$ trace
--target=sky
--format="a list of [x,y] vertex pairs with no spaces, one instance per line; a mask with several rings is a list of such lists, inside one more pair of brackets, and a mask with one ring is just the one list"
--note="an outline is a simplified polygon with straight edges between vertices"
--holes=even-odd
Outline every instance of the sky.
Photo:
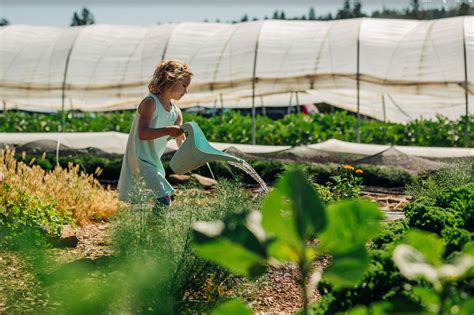
[[[213,22],[217,19],[223,22],[241,19],[246,14],[251,18],[262,19],[266,16],[271,17],[275,10],[284,10],[287,17],[307,15],[310,7],[314,8],[317,16],[336,13],[342,6],[344,0],[210,0],[138,0],[131,2],[123,0],[18,0],[0,0],[0,18],[5,18],[12,24],[20,24],[63,27],[69,26],[74,12],[86,7],[94,14],[96,24],[137,25],[145,26],[150,25],[183,22],[201,22],[207,20]],[[383,7],[400,10],[409,6],[412,0],[362,0],[362,11],[369,14],[376,10],[381,10]],[[457,4],[458,0],[420,0],[421,6],[425,8],[449,7]]]

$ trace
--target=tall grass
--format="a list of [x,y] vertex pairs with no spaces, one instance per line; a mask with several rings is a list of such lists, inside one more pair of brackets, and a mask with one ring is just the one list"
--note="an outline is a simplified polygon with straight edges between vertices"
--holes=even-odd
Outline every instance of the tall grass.
[[135,311],[139,312],[148,307],[155,309],[160,306],[154,303],[152,299],[142,300],[145,295],[165,291],[169,293],[168,297],[172,300],[173,312],[180,312],[191,309],[198,309],[202,311],[208,308],[223,294],[224,288],[233,277],[225,270],[196,256],[191,248],[191,226],[193,222],[200,220],[212,220],[221,219],[232,213],[241,213],[258,208],[259,201],[253,201],[245,191],[239,188],[237,183],[220,181],[215,192],[210,194],[205,191],[190,187],[179,192],[174,204],[170,207],[157,207],[153,201],[154,196],[139,188],[133,193],[142,196],[134,199],[142,202],[131,207],[121,209],[115,217],[113,228],[114,242],[116,253],[119,257],[141,257],[145,255],[147,259],[158,266],[167,265],[169,276],[166,281],[150,283],[137,303]]
[[34,160],[30,161],[29,165],[15,158],[15,150],[0,150],[0,181],[6,189],[0,189],[0,200],[4,200],[5,202],[18,200],[23,193],[45,200],[53,200],[56,208],[63,216],[72,216],[76,222],[80,225],[92,220],[107,218],[113,214],[118,208],[120,203],[116,192],[102,186],[93,175],[89,175],[79,171],[79,166],[70,163],[67,168],[63,168],[56,166],[52,171],[45,171],[39,166],[33,164]]

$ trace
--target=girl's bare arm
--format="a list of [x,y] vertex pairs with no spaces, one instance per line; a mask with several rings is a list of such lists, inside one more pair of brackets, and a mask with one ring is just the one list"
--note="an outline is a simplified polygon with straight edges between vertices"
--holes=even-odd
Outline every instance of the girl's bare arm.
[[[181,110],[178,108],[177,107],[178,112],[178,116],[176,121],[175,124],[175,125],[180,127],[182,125],[183,121],[183,116]],[[177,146],[180,147],[182,144],[186,139],[186,137],[184,133],[183,134],[175,138]]]
[[155,105],[154,101],[150,98],[145,98],[139,106],[138,110],[140,114],[140,118],[138,124],[138,135],[141,140],[152,140],[161,137],[165,136],[178,137],[183,134],[183,130],[178,126],[171,126],[160,128],[151,128],[149,127],[153,114],[155,110]]

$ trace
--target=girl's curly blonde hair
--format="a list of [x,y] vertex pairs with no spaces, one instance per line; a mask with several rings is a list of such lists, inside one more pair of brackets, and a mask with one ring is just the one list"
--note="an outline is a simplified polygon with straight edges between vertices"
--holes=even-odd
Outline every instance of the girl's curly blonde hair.
[[189,65],[173,60],[168,60],[160,63],[156,68],[153,77],[149,83],[148,86],[150,93],[157,94],[163,93],[167,89],[171,87],[178,82],[181,78],[186,77],[190,78],[193,74],[190,70]]

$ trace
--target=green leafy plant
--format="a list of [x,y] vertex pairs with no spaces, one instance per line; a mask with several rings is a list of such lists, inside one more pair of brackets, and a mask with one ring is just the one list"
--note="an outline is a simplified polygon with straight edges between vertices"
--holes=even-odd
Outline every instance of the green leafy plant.
[[447,247],[447,254],[460,249],[468,242],[473,239],[474,233],[473,221],[474,203],[474,182],[451,188],[446,188],[443,193],[437,196],[433,199],[429,198],[419,198],[405,208],[406,217],[410,226],[419,229],[436,233],[445,240]]
[[[194,233],[193,248],[201,257],[221,265],[238,274],[255,278],[265,272],[265,266],[273,261],[282,262],[294,262],[298,267],[301,275],[299,283],[303,293],[304,303],[303,313],[308,313],[308,289],[312,289],[319,281],[322,276],[336,287],[352,286],[361,280],[368,267],[368,256],[365,243],[380,230],[379,222],[383,217],[375,204],[358,200],[335,203],[325,208],[321,201],[301,170],[293,169],[284,174],[273,191],[263,200],[261,212],[255,211],[211,222],[197,222],[193,225]],[[314,268],[314,259],[324,255],[332,256],[332,264],[322,273]],[[319,239],[318,245],[313,244],[314,237]],[[305,282],[310,278],[309,285]]]
[[[340,111],[329,114],[315,114],[311,115],[293,114],[288,115],[276,121],[264,116],[256,116],[256,122],[258,127],[256,137],[258,144],[283,145],[296,145],[321,142],[332,138],[347,141],[354,141],[355,137],[356,116],[346,112]],[[361,121],[361,142],[366,143],[392,144],[403,145],[460,147],[464,146],[465,116],[453,121],[441,116],[432,120],[418,119],[405,124],[390,123],[371,120]],[[233,143],[251,143],[251,115],[243,115],[236,111],[227,111],[220,115],[206,117],[184,113],[184,120],[197,122],[210,141]],[[65,114],[66,131],[77,132],[89,132],[116,131],[128,133],[133,119],[134,111],[118,111],[103,113],[69,112]],[[0,132],[56,132],[61,130],[62,113],[49,114],[33,113],[17,111],[8,111],[0,120]],[[468,117],[470,130],[474,130],[474,115]],[[469,145],[474,147],[474,141],[471,137]]]
[[455,162],[452,162],[438,170],[428,172],[419,176],[416,180],[411,183],[408,183],[406,190],[407,194],[411,195],[415,200],[424,198],[427,199],[435,199],[442,194],[446,193],[449,190],[468,183],[474,181],[474,168],[471,161],[459,161]]
[[[257,201],[252,201],[243,190],[235,188],[235,183],[222,180],[211,197],[203,191],[190,187],[188,192],[181,194],[169,208],[157,206],[153,195],[148,192],[143,185],[138,185],[132,195],[133,206],[122,210],[113,220],[114,249],[119,257],[132,257],[146,253],[151,262],[156,261],[156,266],[165,261],[169,275],[169,281],[162,283],[150,283],[148,288],[143,288],[145,294],[153,295],[154,287],[167,291],[167,298],[172,306],[172,312],[183,312],[189,308],[205,312],[210,306],[214,305],[223,293],[222,289],[227,281],[232,281],[230,272],[195,255],[191,247],[191,226],[193,222],[200,220],[212,220],[221,219],[229,215],[240,216],[248,209],[254,208]],[[148,300],[141,300],[145,295],[138,295],[135,300],[140,310],[149,307],[156,308],[162,302],[158,299]]]
[[346,199],[352,199],[356,198],[360,196],[360,192],[362,188],[362,177],[358,176],[364,173],[364,171],[360,169],[356,169],[352,166],[346,164],[338,167],[338,174],[331,177],[330,188],[331,186],[331,191],[335,200]]
[[[474,299],[470,296],[468,287],[459,285],[459,283],[474,276],[474,243],[468,243],[461,252],[449,261],[443,261],[443,256],[445,245],[442,239],[433,234],[412,229],[407,232],[402,242],[390,250],[394,264],[404,279],[397,276],[398,286],[403,290],[378,298],[385,301],[376,302],[372,299],[363,300],[364,296],[359,296],[357,301],[368,303],[364,305],[359,305],[348,309],[345,314],[359,314],[363,315],[378,314],[460,314],[464,315],[472,314],[474,307]],[[376,285],[375,290],[385,291],[382,286],[386,285],[382,282]],[[393,284],[387,272],[384,282]],[[349,298],[346,297],[338,302],[343,303]],[[405,279],[411,280],[408,284]],[[371,290],[368,286],[365,290]],[[338,299],[331,295],[332,299]],[[377,273],[374,269],[372,273]],[[395,289],[396,285],[391,287]]]
[[430,283],[431,287],[421,286],[416,286],[412,288],[413,292],[419,299],[428,312],[435,314],[447,314],[451,313],[462,314],[472,314],[474,311],[474,298],[464,295],[456,290],[451,290],[455,283],[466,277],[474,275],[474,242],[467,243],[462,252],[458,255],[450,262],[443,262],[442,258],[445,248],[445,244],[440,238],[435,235],[419,231],[413,230],[408,232],[403,243],[397,246],[393,253],[393,259],[403,276],[409,279],[423,279]]
[[[57,210],[55,202],[52,198],[43,201],[42,199],[36,196],[32,196],[25,192],[18,192],[15,198],[8,198],[5,192],[10,192],[12,188],[6,183],[0,182],[0,247],[13,248],[18,246],[17,240],[21,234],[25,233],[38,235],[45,235],[58,238],[61,234],[63,224],[73,224],[72,217],[65,215]],[[2,189],[5,193],[1,193]]]
[[[392,251],[403,240],[409,230],[415,228],[430,232],[434,232],[444,241],[442,259],[446,262],[451,262],[466,245],[473,240],[473,226],[471,222],[473,183],[469,174],[471,166],[467,168],[468,172],[461,171],[467,169],[456,163],[441,170],[430,174],[433,184],[438,186],[432,190],[424,183],[417,182],[420,194],[404,209],[406,219],[384,224],[383,231],[370,240],[370,262],[369,271],[364,277],[362,283],[351,288],[337,290],[329,283],[323,280],[320,284],[321,300],[314,303],[312,310],[318,314],[345,312],[357,305],[363,304],[368,306],[359,306],[353,310],[357,314],[378,314],[377,310],[384,308],[382,313],[393,313],[402,312],[401,303],[411,307],[405,312],[419,314],[427,311],[420,304],[419,299],[410,288],[414,285],[423,287],[427,287],[427,283],[423,279],[411,280],[415,283],[407,284],[391,258]],[[472,279],[467,278],[450,284],[447,294],[459,300],[459,296],[472,296]],[[395,301],[396,298],[400,301],[393,303],[382,303],[370,304],[376,301]],[[429,192],[423,196],[422,190]],[[450,314],[456,312],[457,305]]]

